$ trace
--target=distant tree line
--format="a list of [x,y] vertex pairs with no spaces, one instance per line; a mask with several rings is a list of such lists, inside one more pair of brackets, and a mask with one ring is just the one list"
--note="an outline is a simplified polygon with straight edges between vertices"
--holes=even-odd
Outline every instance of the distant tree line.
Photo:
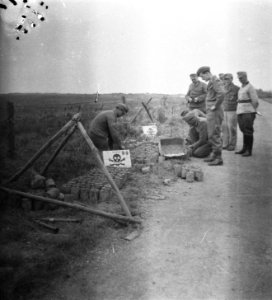
[[261,89],[257,89],[257,91],[258,97],[262,99],[263,98],[272,98],[272,91],[264,91]]

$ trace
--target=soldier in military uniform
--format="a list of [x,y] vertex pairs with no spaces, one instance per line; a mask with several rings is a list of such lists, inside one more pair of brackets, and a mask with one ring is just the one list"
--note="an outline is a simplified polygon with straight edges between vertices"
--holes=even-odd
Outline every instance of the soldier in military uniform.
[[116,106],[114,110],[109,110],[100,112],[92,121],[90,125],[88,133],[94,144],[98,149],[100,151],[112,150],[114,145],[116,150],[123,149],[121,143],[120,137],[118,132],[115,127],[115,125],[117,118],[121,117],[127,113],[128,109],[126,105],[121,103]]
[[237,139],[237,113],[236,115],[237,102],[239,87],[233,84],[233,77],[231,73],[226,73],[223,78],[224,86],[226,93],[224,99],[223,105],[224,113],[224,118],[222,126],[223,140],[223,149],[230,151],[235,150]]
[[237,72],[238,78],[242,85],[239,90],[238,95],[238,103],[236,113],[237,113],[238,123],[240,129],[243,134],[243,147],[240,151],[234,152],[237,154],[241,154],[245,157],[253,155],[252,154],[253,140],[253,136],[254,130],[253,126],[256,115],[256,110],[259,104],[258,99],[257,93],[255,89],[252,84],[248,80],[246,72]]
[[212,166],[223,165],[222,152],[222,148],[221,127],[223,119],[223,112],[222,103],[224,100],[225,92],[222,81],[215,76],[210,73],[210,67],[206,66],[197,69],[197,76],[200,76],[203,80],[208,82],[207,90],[206,103],[207,124],[208,132],[208,140],[212,147],[212,152],[210,156],[203,161],[208,162],[208,165]]
[[207,92],[207,85],[203,82],[199,81],[199,80],[196,74],[190,74],[190,77],[192,82],[189,87],[189,89],[185,97],[187,101],[189,110],[198,109],[204,112],[205,114],[206,110],[206,105],[205,100]]

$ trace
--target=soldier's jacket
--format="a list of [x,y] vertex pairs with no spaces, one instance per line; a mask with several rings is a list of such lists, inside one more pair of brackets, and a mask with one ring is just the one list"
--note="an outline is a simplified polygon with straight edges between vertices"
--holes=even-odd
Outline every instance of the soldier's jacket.
[[215,106],[217,110],[219,108],[220,108],[223,101],[224,101],[225,91],[222,81],[215,76],[212,76],[212,77],[208,84],[207,88],[206,105],[207,109],[212,108],[210,107]]
[[224,111],[236,111],[239,87],[235,85],[232,83],[228,84],[230,85],[224,86],[226,93],[224,99],[223,105]]
[[193,101],[189,102],[189,108],[191,109],[204,107],[205,109],[205,100],[207,93],[207,86],[204,82],[198,81],[196,84],[192,83],[190,84],[189,89],[185,97],[188,101],[188,97],[192,98],[192,100]]
[[98,114],[92,121],[89,128],[89,132],[96,135],[96,136],[108,139],[118,146],[121,146],[121,141],[118,132],[115,127],[116,122],[117,118],[112,110],[106,110],[108,111],[103,111]]
[[254,87],[248,82],[247,84],[241,87],[240,88],[238,94],[238,100],[237,111],[236,109],[237,114],[250,113],[255,113],[258,106],[259,105],[257,92],[256,91]]

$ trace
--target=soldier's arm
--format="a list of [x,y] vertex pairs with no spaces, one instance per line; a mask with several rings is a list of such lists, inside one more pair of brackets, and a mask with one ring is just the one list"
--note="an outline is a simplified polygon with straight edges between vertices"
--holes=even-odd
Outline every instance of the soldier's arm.
[[252,86],[250,86],[249,89],[249,95],[252,102],[253,107],[254,107],[256,110],[259,104],[258,97],[258,96],[256,91],[254,87]]
[[191,85],[190,84],[188,91],[185,96],[185,99],[190,102],[192,99],[190,96],[191,89]]
[[222,82],[218,80],[217,80],[213,83],[213,87],[216,93],[216,101],[214,105],[216,110],[217,109],[221,106],[221,105],[224,100],[224,98],[226,93],[224,88]]
[[207,92],[207,86],[204,82],[202,85],[202,90],[203,94],[201,94],[201,95],[197,97],[197,101],[200,102],[204,102],[206,98]]

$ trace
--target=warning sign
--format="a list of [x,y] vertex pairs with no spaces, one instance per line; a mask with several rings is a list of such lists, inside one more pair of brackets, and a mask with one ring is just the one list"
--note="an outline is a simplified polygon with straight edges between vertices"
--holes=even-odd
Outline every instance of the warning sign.
[[146,135],[152,137],[156,136],[157,132],[158,132],[156,124],[150,124],[152,125],[142,126],[143,132]]
[[110,166],[127,168],[131,168],[131,162],[130,151],[128,150],[115,150],[111,151],[103,151],[103,159],[105,166]]

